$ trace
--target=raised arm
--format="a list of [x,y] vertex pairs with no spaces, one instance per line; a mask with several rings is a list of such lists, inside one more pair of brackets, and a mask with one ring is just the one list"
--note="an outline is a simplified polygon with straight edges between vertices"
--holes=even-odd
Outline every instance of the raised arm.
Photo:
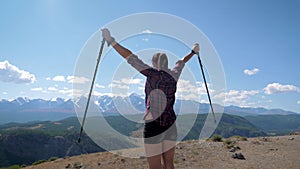
[[113,45],[112,46],[123,58],[127,59],[132,53],[130,50],[121,45],[115,41],[115,40],[111,35],[108,29],[106,28],[105,28],[100,31],[102,31],[102,35],[103,37],[109,45]]
[[198,43],[195,43],[190,53],[188,54],[182,59],[184,63],[186,63],[191,59],[193,55],[199,53],[200,48]]
[[109,45],[113,45],[112,46],[122,57],[126,59],[129,64],[141,73],[147,77],[150,72],[151,67],[150,66],[146,64],[128,49],[124,47],[115,41],[115,40],[110,34],[109,30],[105,28],[105,29],[100,30],[102,31],[102,35],[103,37]]

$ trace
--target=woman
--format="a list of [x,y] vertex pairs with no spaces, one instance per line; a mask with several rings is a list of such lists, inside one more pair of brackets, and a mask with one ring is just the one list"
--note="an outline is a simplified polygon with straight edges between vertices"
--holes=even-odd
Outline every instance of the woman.
[[190,53],[185,56],[182,60],[177,61],[175,66],[171,71],[168,67],[168,59],[166,53],[157,53],[152,56],[152,67],[146,64],[129,50],[118,43],[115,40],[111,35],[108,29],[104,29],[102,29],[102,35],[106,42],[114,48],[121,56],[127,60],[127,62],[147,78],[145,86],[145,96],[146,112],[144,118],[145,122],[144,131],[144,143],[148,164],[150,169],[157,169],[161,168],[166,169],[173,169],[174,165],[173,163],[175,151],[175,147],[177,136],[177,130],[175,122],[176,118],[176,115],[173,108],[175,101],[176,85],[185,63],[188,62],[193,55],[199,52],[199,45],[196,43]]

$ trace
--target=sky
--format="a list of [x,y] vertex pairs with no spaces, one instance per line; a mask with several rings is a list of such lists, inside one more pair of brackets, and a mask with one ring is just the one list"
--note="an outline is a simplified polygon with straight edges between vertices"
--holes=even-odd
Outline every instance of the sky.
[[[67,99],[72,98],[73,86],[91,80],[75,75],[77,62],[83,48],[92,35],[105,25],[121,17],[138,13],[151,12],[165,13],[182,18],[195,26],[203,32],[213,45],[217,52],[225,75],[226,83],[226,92],[215,94],[212,84],[208,81],[213,100],[226,95],[225,104],[246,107],[278,108],[300,113],[300,82],[298,69],[300,65],[299,49],[300,39],[300,2],[296,0],[233,0],[221,1],[213,0],[209,1],[199,0],[188,1],[152,0],[111,1],[47,0],[28,0],[24,1],[12,0],[1,0],[0,5],[0,99],[13,99],[20,97],[51,99],[58,97]],[[101,62],[94,90],[94,95],[113,95],[112,90],[125,89],[142,95],[145,79],[138,75],[132,78],[124,77],[117,79],[111,79],[111,74],[105,72],[116,72],[116,65],[123,63],[122,58],[111,50]],[[170,54],[181,56],[188,52],[189,48],[178,44],[176,40],[152,35],[148,31],[148,34],[130,38],[122,43],[134,52],[143,53],[142,48],[148,49],[153,46],[160,49],[169,48]],[[178,91],[184,99],[189,99],[207,102],[207,98],[197,60],[195,56],[186,66],[196,76],[195,83],[183,77],[178,86]],[[150,64],[151,57],[143,57],[144,61]],[[169,41],[168,46],[164,45],[163,41]],[[95,68],[91,66],[91,70]]]

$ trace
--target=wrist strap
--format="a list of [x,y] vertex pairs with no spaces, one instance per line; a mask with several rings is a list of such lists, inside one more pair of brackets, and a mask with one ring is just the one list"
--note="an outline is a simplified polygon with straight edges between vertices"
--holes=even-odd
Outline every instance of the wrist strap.
[[193,50],[190,51],[194,54],[198,54]]
[[112,43],[116,42],[115,41],[115,38],[112,37],[110,41],[107,41],[109,47]]

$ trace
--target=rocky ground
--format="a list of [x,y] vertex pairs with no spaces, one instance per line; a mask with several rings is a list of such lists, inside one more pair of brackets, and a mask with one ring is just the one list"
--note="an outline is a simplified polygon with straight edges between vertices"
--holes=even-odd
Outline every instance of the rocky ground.
[[[269,137],[249,138],[235,138],[225,139],[221,142],[205,141],[201,141],[197,140],[181,142],[176,147],[175,161],[174,161],[176,169],[221,169],[285,169],[300,169],[300,135],[290,135],[288,136]],[[119,151],[114,154],[109,152],[89,154],[71,157],[56,159],[55,161],[47,162],[37,165],[26,167],[26,169],[64,169],[68,168],[101,169],[143,169],[147,168],[147,159],[143,156],[136,158],[130,158],[122,156],[126,154],[126,151]],[[133,150],[137,152],[142,150]]]

